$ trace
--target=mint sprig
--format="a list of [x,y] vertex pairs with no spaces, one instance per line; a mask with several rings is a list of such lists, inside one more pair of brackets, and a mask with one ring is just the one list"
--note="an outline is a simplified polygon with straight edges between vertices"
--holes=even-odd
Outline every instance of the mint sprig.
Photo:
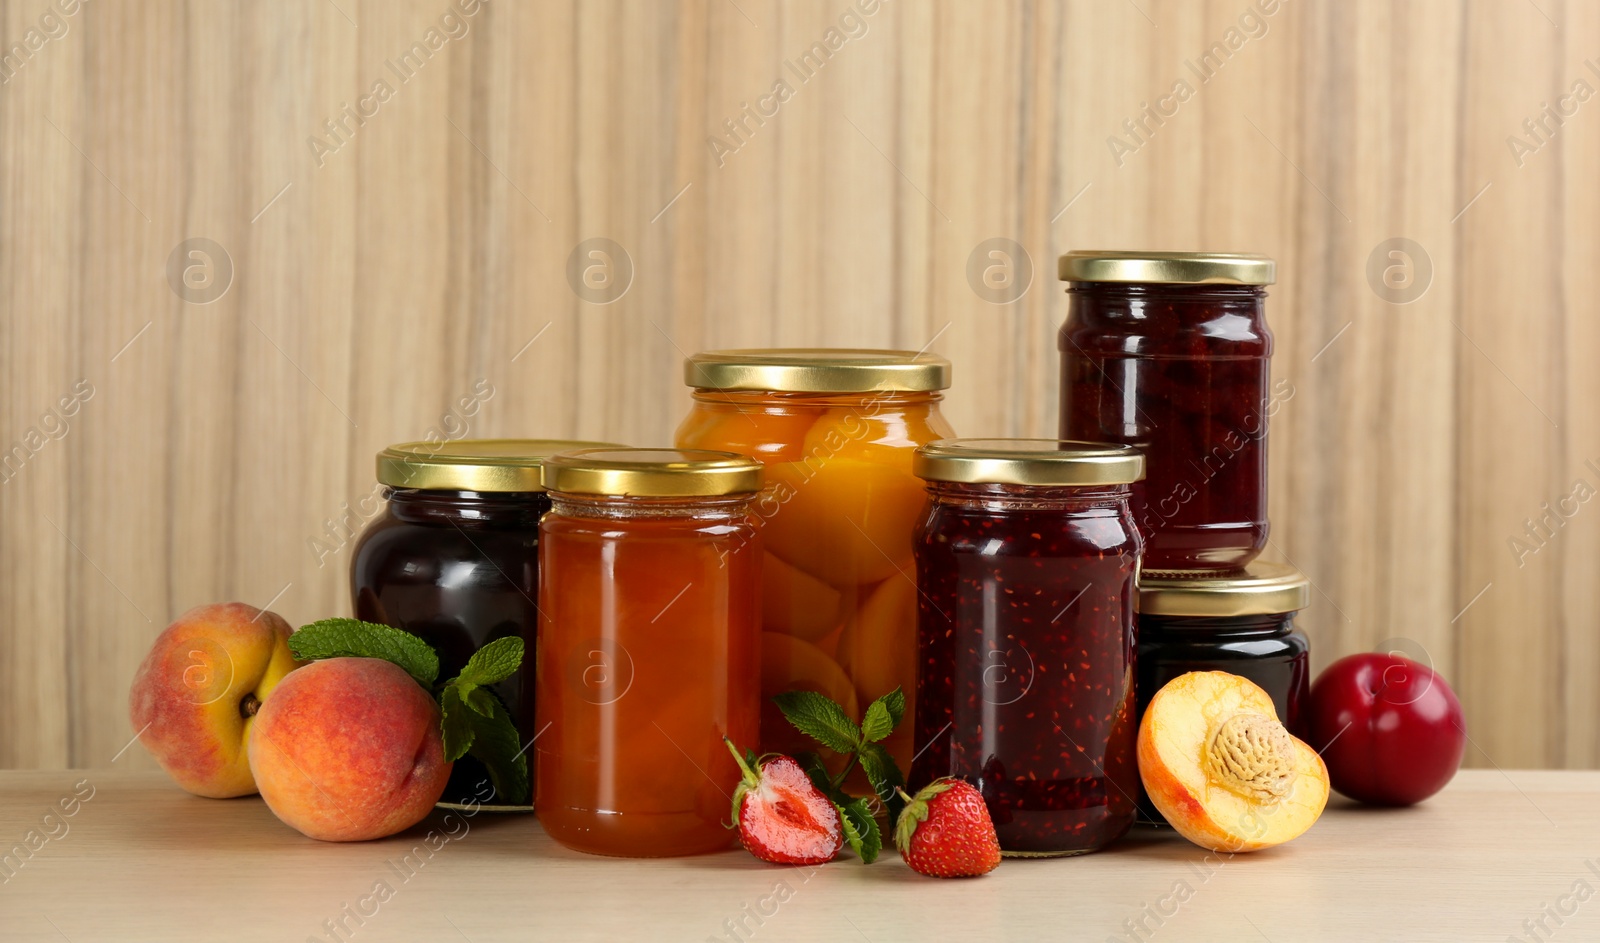
[[489,686],[512,676],[520,667],[526,649],[521,638],[507,637],[491,641],[474,653],[458,675],[434,689],[440,666],[436,652],[421,638],[394,627],[352,619],[326,619],[305,626],[290,636],[289,645],[297,660],[316,660],[339,657],[367,657],[384,659],[402,668],[439,700],[444,754],[451,763],[468,754],[481,761],[488,770],[496,795],[502,802],[517,804],[526,803],[531,793],[527,759],[519,735],[504,705]]
[[898,687],[869,704],[860,725],[850,718],[841,706],[824,695],[798,689],[772,698],[790,724],[825,747],[849,757],[837,776],[830,773],[819,756],[811,752],[797,758],[816,787],[835,804],[840,813],[847,842],[864,863],[872,863],[882,849],[882,835],[868,798],[849,796],[841,786],[855,765],[860,764],[879,801],[885,806],[891,829],[905,803],[900,794],[905,778],[886,749],[878,742],[890,736],[905,714],[905,696]]
[[521,665],[525,649],[522,638],[505,637],[490,642],[474,653],[458,675],[443,685],[440,692],[445,755],[452,761],[469,754],[486,766],[497,795],[512,803],[525,803],[530,791],[527,757],[518,732],[503,705],[487,686],[510,677]]
[[369,657],[387,660],[402,668],[430,692],[440,670],[436,652],[425,642],[413,634],[388,626],[344,617],[317,621],[302,627],[289,637],[289,646],[296,659],[304,661],[343,657]]

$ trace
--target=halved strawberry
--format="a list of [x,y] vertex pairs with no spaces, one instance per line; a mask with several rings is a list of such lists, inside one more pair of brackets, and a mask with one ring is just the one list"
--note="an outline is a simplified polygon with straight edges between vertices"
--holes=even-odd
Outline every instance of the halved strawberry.
[[830,861],[838,854],[845,840],[840,814],[832,802],[819,791],[796,760],[785,755],[769,755],[758,760],[755,769],[729,740],[724,738],[744,775],[732,797],[733,820],[739,832],[741,844],[756,857],[772,863],[812,865]]
[[1000,850],[995,830],[982,795],[971,784],[959,779],[946,778],[934,781],[911,798],[899,793],[908,802],[897,821],[895,842],[907,865],[921,874],[940,878],[978,876],[993,870],[1000,862]]

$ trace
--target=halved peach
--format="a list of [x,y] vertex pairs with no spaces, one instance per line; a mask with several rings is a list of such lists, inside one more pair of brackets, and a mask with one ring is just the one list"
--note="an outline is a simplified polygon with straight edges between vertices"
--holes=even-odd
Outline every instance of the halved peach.
[[1139,727],[1137,754],[1141,780],[1154,805],[1178,833],[1196,844],[1219,853],[1254,851],[1283,843],[1307,831],[1324,810],[1329,790],[1327,769],[1316,751],[1292,736],[1277,718],[1270,696],[1251,681],[1222,671],[1189,672],[1169,682],[1152,698]]
[[[911,750],[917,666],[917,587],[911,579],[897,574],[888,577],[871,589],[846,622],[839,638],[837,661],[854,682],[859,704],[867,704],[898,687],[906,697],[906,712],[902,722],[885,742],[891,754],[904,769],[909,769]],[[907,573],[915,572],[909,560],[904,567]]]
[[674,442],[678,448],[733,451],[752,456],[764,462],[793,462],[802,458],[808,432],[817,420],[821,411],[812,406],[760,405],[729,402],[699,403],[676,430]]

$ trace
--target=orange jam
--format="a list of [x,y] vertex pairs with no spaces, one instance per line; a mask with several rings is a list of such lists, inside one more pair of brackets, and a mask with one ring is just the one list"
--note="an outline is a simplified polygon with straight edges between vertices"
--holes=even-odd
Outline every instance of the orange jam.
[[741,777],[722,737],[747,749],[758,737],[761,543],[749,511],[761,479],[760,463],[726,452],[587,448],[546,459],[544,479],[553,506],[540,523],[540,609],[536,694],[535,805],[541,824],[558,843],[586,853],[639,857],[683,855],[719,850],[729,845],[728,799]]
[[[698,354],[686,362],[686,380],[694,388],[692,410],[676,432],[678,447],[728,450],[752,456],[765,463],[767,487],[753,507],[764,541],[761,668],[762,749],[792,754],[817,747],[782,718],[770,700],[774,694],[797,689],[816,691],[835,699],[854,718],[875,699],[899,686],[908,698],[908,714],[886,745],[904,769],[911,759],[916,663],[917,595],[911,537],[927,502],[923,483],[910,472],[916,447],[955,434],[940,412],[941,390],[948,386],[949,362],[940,357],[903,350],[720,350]],[[839,757],[823,755],[836,769]]]

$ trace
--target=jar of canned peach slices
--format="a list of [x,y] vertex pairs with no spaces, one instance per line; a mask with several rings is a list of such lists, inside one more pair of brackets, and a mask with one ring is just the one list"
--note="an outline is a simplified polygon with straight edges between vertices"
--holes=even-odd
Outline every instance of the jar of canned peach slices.
[[[911,539],[926,502],[924,485],[910,470],[915,448],[955,434],[940,412],[941,392],[950,385],[950,363],[941,356],[912,351],[865,349],[757,349],[702,352],[685,361],[685,380],[693,389],[693,407],[675,435],[678,448],[729,450],[754,457],[765,463],[767,486],[752,509],[763,534],[762,749],[790,753],[818,748],[781,718],[770,697],[796,688],[817,691],[837,700],[852,717],[873,700],[899,686],[908,698],[908,713],[886,745],[903,769],[911,759],[916,662],[917,593]],[[840,759],[823,752],[830,766]]]

